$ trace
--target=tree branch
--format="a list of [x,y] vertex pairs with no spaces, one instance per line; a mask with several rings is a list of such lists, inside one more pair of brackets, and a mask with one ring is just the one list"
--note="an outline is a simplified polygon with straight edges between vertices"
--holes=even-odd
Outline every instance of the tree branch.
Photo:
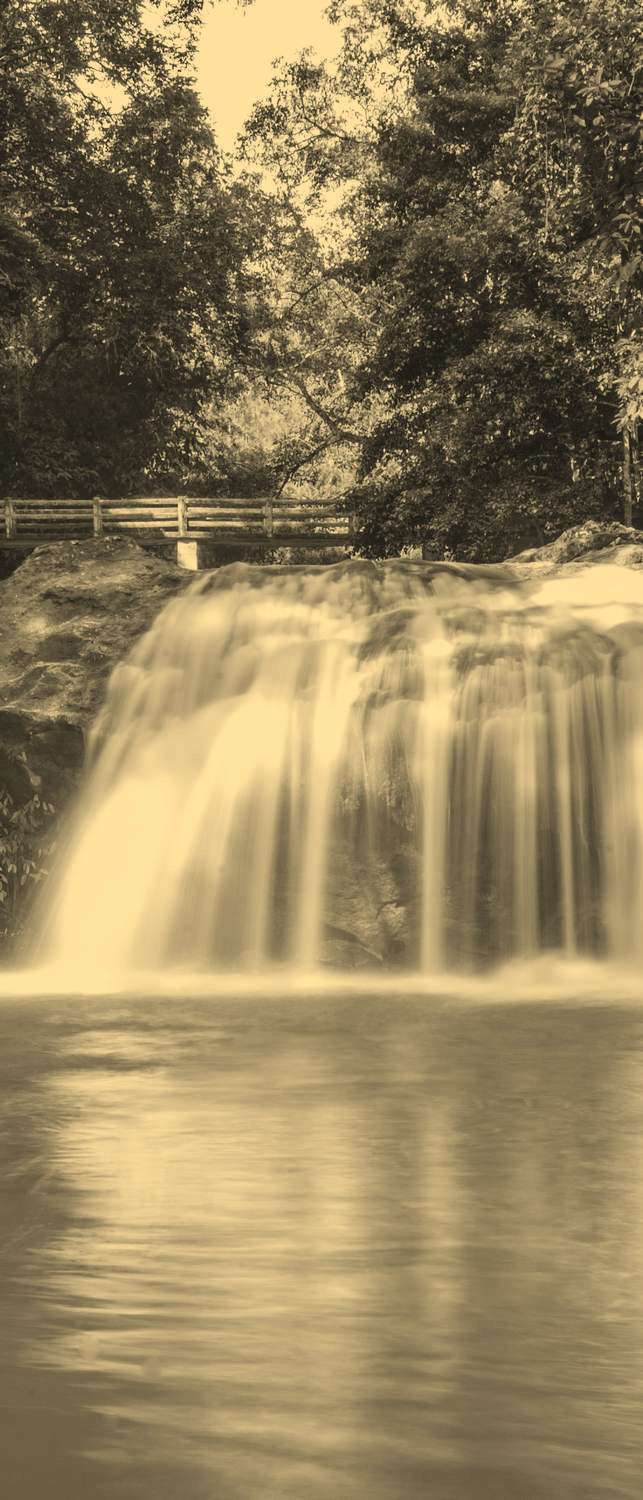
[[363,445],[366,440],[364,436],[344,427],[340,421],[328,412],[324,408],[310,393],[302,377],[293,372],[278,377],[278,382],[286,387],[290,386],[297,390],[313,413],[332,431],[336,440],[347,443]]
[[276,497],[280,497],[285,487],[299,472],[323,453],[335,446],[341,444],[343,439],[332,436],[323,440],[288,468],[276,491]]
[[34,374],[38,374],[50,358],[59,348],[68,343],[79,343],[79,338],[65,330],[55,337],[40,354],[34,366]]
[[341,265],[337,267],[331,267],[326,271],[316,280],[306,286],[283,311],[279,316],[282,321],[290,315],[308,296],[321,289],[327,282],[337,278],[344,266]]

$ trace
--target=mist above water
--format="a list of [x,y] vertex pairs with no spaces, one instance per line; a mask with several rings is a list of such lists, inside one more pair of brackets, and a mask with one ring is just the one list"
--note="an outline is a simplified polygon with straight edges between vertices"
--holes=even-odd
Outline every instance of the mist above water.
[[503,571],[443,564],[353,562],[329,568],[266,568],[238,565],[199,577],[190,591],[171,604],[114,675],[95,735],[86,784],[40,919],[38,957],[50,963],[121,972],[182,969],[211,973],[401,967],[423,976],[475,971],[552,952],[572,960],[596,954],[627,964],[641,957],[643,922],[643,576],[623,567],[596,567],[540,584],[519,582]]

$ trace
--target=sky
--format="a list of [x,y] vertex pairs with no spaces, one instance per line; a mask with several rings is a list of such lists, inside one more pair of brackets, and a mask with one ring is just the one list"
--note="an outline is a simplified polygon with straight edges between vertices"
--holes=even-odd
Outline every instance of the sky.
[[197,82],[203,100],[211,112],[219,144],[225,150],[230,150],[254,103],[264,94],[272,72],[272,60],[280,55],[292,59],[305,47],[314,47],[321,56],[333,56],[338,50],[339,32],[323,19],[328,0],[256,0],[247,8],[238,8],[234,0],[219,0],[218,4],[206,11],[199,54]]

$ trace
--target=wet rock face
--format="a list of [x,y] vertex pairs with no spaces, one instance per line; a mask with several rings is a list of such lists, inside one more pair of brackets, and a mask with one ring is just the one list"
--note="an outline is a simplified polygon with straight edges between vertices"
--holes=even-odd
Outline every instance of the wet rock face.
[[105,682],[113,666],[126,655],[134,641],[145,631],[170,597],[190,581],[190,574],[125,541],[110,539],[102,541],[63,542],[38,547],[11,577],[0,582],[0,706],[40,721],[74,723],[84,730],[102,700]]
[[601,521],[591,520],[564,532],[552,542],[523,552],[508,560],[508,566],[522,576],[549,576],[563,567],[571,570],[577,564],[617,562],[630,567],[643,568],[643,531],[628,527],[616,521]]
[[[77,784],[84,760],[86,737],[102,700],[111,669],[127,654],[137,637],[144,633],[171,596],[190,582],[190,574],[123,539],[55,543],[38,547],[11,576],[0,580],[0,804],[4,798],[4,827],[0,811],[0,863],[16,825],[15,814],[25,810],[20,829],[25,844],[46,841],[47,827],[64,808]],[[6,917],[7,903],[13,903],[12,880],[5,872],[4,888],[0,870],[0,904],[5,910],[5,930],[12,925]],[[18,901],[19,907],[28,893],[28,879]],[[4,863],[16,863],[10,851]]]

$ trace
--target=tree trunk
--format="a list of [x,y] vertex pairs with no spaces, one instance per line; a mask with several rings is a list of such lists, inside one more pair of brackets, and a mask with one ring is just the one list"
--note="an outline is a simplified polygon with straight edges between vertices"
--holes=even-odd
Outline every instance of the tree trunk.
[[637,520],[640,520],[641,492],[640,454],[639,435],[639,423],[635,418],[631,438],[632,484],[634,508]]
[[632,526],[633,507],[632,502],[632,480],[631,441],[629,428],[623,428],[623,463],[622,467],[623,487],[623,506],[624,522],[626,526]]

